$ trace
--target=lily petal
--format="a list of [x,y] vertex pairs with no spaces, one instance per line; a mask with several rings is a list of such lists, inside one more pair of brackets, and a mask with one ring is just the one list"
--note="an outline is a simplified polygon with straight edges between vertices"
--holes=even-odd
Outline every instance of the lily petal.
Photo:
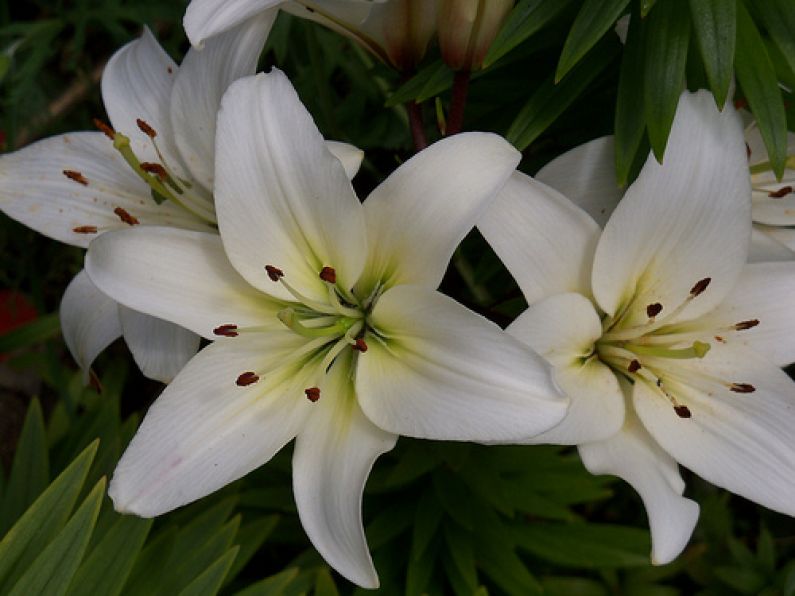
[[323,390],[323,396],[313,407],[314,411],[297,437],[293,459],[293,477],[294,493],[302,525],[318,551],[339,573],[360,586],[371,589],[378,588],[379,582],[368,549],[362,523],[362,493],[369,473],[378,456],[394,447],[397,437],[378,428],[363,414],[357,402],[349,374],[349,356],[344,360],[339,358],[329,373],[328,383]]
[[84,269],[78,273],[69,284],[62,298],[59,313],[64,340],[73,357],[83,371],[83,383],[88,384],[90,366],[96,357],[108,346],[123,334],[119,316],[118,304],[99,290],[91,281]]
[[372,325],[385,340],[369,333],[367,337],[369,350],[358,357],[356,388],[362,410],[375,424],[387,431],[420,438],[497,442],[522,439],[547,430],[562,420],[567,408],[567,400],[562,399],[551,378],[549,365],[525,345],[506,334],[494,324],[440,293],[421,286],[398,286],[387,291],[378,301],[371,315]]
[[249,285],[231,266],[226,258],[220,237],[216,235],[153,226],[107,233],[93,242],[86,258],[86,269],[94,283],[105,293],[132,309],[176,324],[209,339],[217,339],[212,330],[220,325],[233,324],[240,326],[271,326],[282,328],[276,317],[279,305]]
[[[792,243],[790,244],[781,241],[776,233],[777,229],[771,226],[766,226],[759,224],[754,224],[753,226],[748,259],[749,263],[754,263],[778,261],[786,261],[795,260],[795,253],[789,247],[790,245],[795,247],[795,235],[791,238],[784,238]],[[784,229],[787,233],[793,230]]]
[[[752,204],[752,217],[754,222],[776,226],[790,226],[795,225],[795,194],[791,193],[783,197],[777,198],[770,198],[766,192],[754,192],[754,196]],[[776,183],[770,186],[769,191],[777,190],[780,186],[791,186],[795,184],[795,179],[788,181],[782,181],[782,183]]]
[[269,280],[264,268],[267,264],[283,270],[286,281],[312,298],[327,299],[328,289],[318,274],[324,266],[336,269],[338,286],[347,290],[352,288],[362,269],[366,255],[366,238],[362,208],[340,163],[327,149],[317,128],[284,74],[275,69],[271,74],[263,74],[235,81],[224,97],[218,119],[216,163],[216,206],[221,234],[228,257],[237,270],[254,286],[277,297],[289,297],[283,286]]
[[684,302],[695,284],[706,277],[711,279],[708,289],[670,321],[691,319],[714,308],[734,286],[747,258],[750,235],[750,186],[740,118],[730,105],[719,113],[711,95],[703,90],[697,93],[682,93],[662,166],[650,155],[636,182],[631,185],[608,222],[597,247],[592,278],[594,295],[602,309],[612,316],[631,300],[630,309],[623,318],[627,325],[646,323],[646,305],[659,302],[669,312]]
[[516,171],[503,188],[494,202],[478,223],[480,231],[517,281],[527,301],[531,304],[546,297],[567,292],[576,292],[590,296],[590,276],[595,248],[601,232],[600,228],[586,213],[557,191]]
[[[660,446],[679,462],[710,482],[774,510],[795,516],[795,448],[792,441],[792,430],[795,426],[795,384],[785,373],[750,350],[717,343],[702,360],[684,360],[677,364],[677,371],[669,373],[664,380],[668,391],[690,410],[691,418],[679,418],[668,400],[652,387],[640,382],[634,385],[633,403],[641,421]],[[742,383],[751,387],[751,392],[736,393],[728,388],[728,383]]]
[[624,193],[618,185],[616,178],[614,136],[604,136],[578,146],[552,160],[538,171],[534,178],[558,191],[584,210],[601,226],[605,225]]
[[554,365],[554,376],[558,385],[571,400],[571,406],[562,422],[550,430],[533,437],[529,443],[576,444],[608,438],[618,432],[624,422],[624,398],[614,373],[594,355],[594,345],[602,334],[601,321],[590,300],[579,294],[571,293],[552,296],[533,304],[506,329],[508,333],[528,345]]
[[216,342],[196,355],[153,404],[117,467],[110,485],[109,494],[117,511],[145,517],[157,516],[207,495],[248,473],[266,462],[298,433],[313,404],[277,387],[265,393],[258,382],[242,388],[235,385],[235,380],[244,370],[265,371],[278,365],[285,355],[300,345],[302,339],[286,331],[271,334],[268,341],[246,338]]
[[165,383],[170,383],[177,374],[198,351],[200,342],[199,336],[175,324],[120,306],[120,317],[124,338],[139,368],[146,377]]
[[364,152],[353,145],[336,141],[325,141],[326,147],[342,164],[348,178],[352,180],[358,172],[364,157]]
[[488,133],[463,133],[438,141],[403,164],[370,194],[364,204],[370,242],[370,256],[364,276],[359,284],[362,295],[367,295],[377,281],[382,281],[388,286],[400,284],[416,284],[436,288],[441,281],[455,248],[480,218],[519,162],[521,155],[501,137]]
[[203,48],[205,41],[212,37],[224,32],[257,15],[281,4],[284,0],[225,0],[221,2],[214,0],[192,0],[187,7],[183,20],[184,29],[192,45],[199,49]]

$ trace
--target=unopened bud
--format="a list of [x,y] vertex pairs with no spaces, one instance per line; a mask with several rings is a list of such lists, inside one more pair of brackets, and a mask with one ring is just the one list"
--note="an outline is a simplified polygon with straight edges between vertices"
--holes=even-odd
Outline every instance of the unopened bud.
[[488,51],[513,5],[514,0],[441,0],[438,19],[438,38],[443,59],[450,68],[457,71],[470,71],[480,69]]

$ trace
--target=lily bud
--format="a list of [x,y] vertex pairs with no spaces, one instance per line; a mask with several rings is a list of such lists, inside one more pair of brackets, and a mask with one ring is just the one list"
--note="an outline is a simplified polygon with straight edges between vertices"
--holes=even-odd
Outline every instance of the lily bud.
[[469,71],[479,69],[487,52],[514,4],[514,0],[440,0],[440,7],[438,15],[438,38],[443,59],[450,68],[457,71]]

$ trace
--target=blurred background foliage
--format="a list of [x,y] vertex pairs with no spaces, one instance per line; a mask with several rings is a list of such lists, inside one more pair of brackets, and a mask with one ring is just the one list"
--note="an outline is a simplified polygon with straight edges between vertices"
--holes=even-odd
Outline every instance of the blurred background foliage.
[[[92,387],[84,388],[60,337],[57,310],[62,290],[82,265],[82,251],[52,242],[4,217],[0,222],[0,537],[0,594],[342,594],[360,592],[330,571],[305,538],[291,496],[290,446],[259,470],[208,498],[151,522],[118,515],[104,494],[106,479],[161,386],[142,377],[119,342],[97,360]],[[646,517],[638,496],[623,482],[586,473],[572,447],[493,447],[403,439],[377,463],[365,490],[365,526],[384,594],[509,594],[665,596],[679,594],[795,594],[795,522],[711,486],[684,470],[688,493],[702,505],[701,519],[689,546],[674,564],[652,568]],[[503,133],[524,153],[521,168],[530,173],[568,148],[602,135],[615,133],[618,178],[630,183],[650,149],[662,156],[680,90],[710,88],[720,106],[729,100],[748,108],[759,122],[774,167],[781,171],[786,157],[785,128],[795,129],[795,2],[787,0],[519,0],[470,85],[463,128]],[[180,23],[185,4],[158,0],[6,0],[0,3],[0,146],[9,151],[53,133],[92,128],[91,118],[104,116],[98,85],[103,65],[116,49],[149,26],[176,60],[188,49]],[[429,139],[440,138],[454,77],[433,47],[415,73],[399,75],[349,41],[314,24],[281,14],[262,57],[263,69],[275,64],[287,72],[326,137],[351,142],[366,150],[366,162],[355,183],[362,196],[414,151],[404,103],[418,102]],[[517,286],[474,231],[458,250],[441,289],[499,323],[506,324],[525,307]],[[614,31],[617,18],[631,14],[625,46]]]

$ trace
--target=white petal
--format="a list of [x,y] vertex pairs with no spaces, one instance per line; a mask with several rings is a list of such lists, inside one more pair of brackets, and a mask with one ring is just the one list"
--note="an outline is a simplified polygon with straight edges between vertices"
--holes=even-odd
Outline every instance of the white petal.
[[324,266],[335,267],[340,288],[350,289],[360,274],[367,253],[363,211],[340,162],[328,151],[318,130],[284,74],[275,69],[271,74],[263,74],[236,81],[224,97],[218,121],[216,164],[216,208],[225,248],[232,264],[254,286],[281,297],[287,296],[281,285],[270,281],[263,271],[267,264],[283,270],[286,281],[313,297],[327,298],[327,288],[317,275]]
[[637,180],[631,185],[607,224],[597,247],[592,280],[594,294],[602,309],[613,315],[631,299],[631,309],[624,320],[628,324],[646,321],[646,306],[659,301],[668,313],[684,302],[693,286],[703,278],[712,278],[708,289],[689,304],[677,319],[693,318],[713,308],[733,287],[747,258],[750,229],[750,194],[746,157],[739,117],[730,105],[719,113],[709,92],[701,91],[694,94],[686,92],[681,96],[662,166],[650,155]]
[[616,433],[622,426],[624,419],[624,399],[614,373],[594,355],[595,343],[602,334],[601,322],[591,302],[581,295],[571,293],[553,296],[533,304],[506,329],[508,333],[525,343],[553,364],[555,380],[560,388],[571,400],[571,406],[562,422],[550,430],[532,438],[532,443],[576,444],[604,439]]
[[605,224],[625,192],[617,184],[615,168],[614,137],[604,136],[582,144],[554,159],[539,170],[534,178],[558,191],[584,210],[601,226]]
[[331,566],[349,580],[363,587],[373,589],[378,588],[378,578],[369,553],[362,524],[362,493],[369,473],[378,456],[394,447],[397,436],[381,430],[366,418],[358,405],[349,374],[349,364],[338,360],[329,373],[329,378],[320,400],[313,407],[314,411],[297,437],[293,461],[293,479],[294,493],[302,525],[316,548]]
[[275,9],[263,12],[233,28],[212,38],[202,50],[190,49],[179,68],[171,95],[170,112],[176,143],[186,166],[193,176],[209,191],[213,190],[216,119],[222,96],[231,83],[241,77],[253,75],[268,34],[278,11]]
[[771,184],[766,191],[756,191],[753,193],[752,212],[752,218],[754,222],[776,226],[790,226],[795,225],[795,194],[791,193],[781,198],[770,198],[767,193],[778,189],[783,186],[789,186],[791,187],[795,185],[795,179],[792,180],[785,180],[780,183]]
[[652,563],[658,565],[666,564],[678,556],[687,544],[697,522],[699,511],[699,504],[681,496],[685,487],[675,461],[658,446],[629,409],[623,429],[609,439],[579,446],[579,453],[586,468],[593,474],[612,474],[620,477],[629,483],[639,494],[647,511],[652,539]]
[[791,251],[795,251],[795,228],[778,226],[766,226],[759,224],[754,224],[754,230],[758,230],[782,245]]
[[[168,202],[158,205],[151,197],[149,186],[141,181],[113,147],[112,142],[99,132],[78,132],[48,138],[37,142],[18,151],[0,156],[0,209],[9,216],[43,234],[65,243],[85,247],[97,234],[73,232],[76,227],[95,226],[99,233],[111,229],[128,227],[113,210],[120,207],[143,223],[155,223],[193,229],[210,229],[197,218]],[[87,185],[68,178],[63,171],[77,172],[85,178]]]
[[493,442],[523,439],[548,429],[562,420],[567,408],[567,400],[562,399],[551,378],[549,365],[533,351],[501,330],[497,326],[442,294],[420,286],[398,286],[386,292],[379,300],[371,316],[373,327],[387,339],[381,341],[371,333],[367,337],[369,350],[359,356],[356,382],[357,394],[363,411],[376,424],[389,432],[423,438]]
[[192,332],[172,323],[120,306],[120,315],[124,338],[139,368],[146,377],[168,384],[196,353],[199,349],[200,337]]
[[62,298],[59,313],[64,340],[73,357],[83,371],[83,380],[86,384],[89,379],[89,370],[93,361],[102,351],[122,334],[118,304],[99,290],[91,281],[84,270],[75,276],[68,286]]
[[243,388],[234,383],[243,371],[257,371],[264,376],[266,371],[278,365],[285,356],[299,345],[301,338],[286,331],[272,334],[265,342],[261,337],[224,340],[207,347],[194,357],[154,403],[115,470],[109,492],[117,511],[150,517],[162,514],[207,495],[248,473],[266,462],[297,434],[312,405],[309,401],[279,386],[269,390],[262,388],[263,380]]
[[[710,482],[774,510],[795,516],[795,448],[792,431],[795,426],[795,383],[785,373],[750,350],[716,343],[702,360],[682,360],[674,372],[668,372],[664,379],[667,390],[691,411],[692,418],[679,418],[667,399],[659,394],[655,387],[642,383],[635,383],[633,403],[642,422],[661,447],[682,464]],[[753,393],[735,393],[723,383],[748,383],[756,389]]]
[[214,339],[212,330],[220,325],[231,324],[242,326],[281,326],[276,317],[279,306],[265,295],[250,286],[231,266],[226,258],[219,235],[156,227],[141,227],[105,234],[93,242],[86,258],[86,268],[94,283],[102,290],[129,308],[175,323],[204,337]]
[[517,171],[511,177],[494,202],[478,223],[480,231],[517,281],[527,301],[531,304],[548,296],[568,292],[590,295],[590,276],[595,248],[601,232],[598,225],[582,210],[557,191]]
[[[788,248],[789,244],[781,241],[775,232],[776,228],[759,224],[753,225],[748,261],[752,263],[795,260],[795,252]],[[795,233],[792,238],[785,238],[792,241],[792,246],[795,246]],[[795,232],[794,230],[785,229],[786,232]]]
[[351,144],[334,141],[325,141],[326,147],[342,164],[349,179],[353,179],[358,172],[364,157],[364,152]]
[[381,280],[387,285],[418,284],[433,288],[439,285],[455,249],[485,211],[518,163],[521,155],[501,137],[488,133],[463,133],[438,141],[403,164],[370,194],[364,204],[370,243],[370,258],[361,284],[363,294]]
[[273,7],[277,7],[283,0],[192,0],[189,4],[183,19],[183,26],[192,46],[202,49],[206,40],[235,26]]

